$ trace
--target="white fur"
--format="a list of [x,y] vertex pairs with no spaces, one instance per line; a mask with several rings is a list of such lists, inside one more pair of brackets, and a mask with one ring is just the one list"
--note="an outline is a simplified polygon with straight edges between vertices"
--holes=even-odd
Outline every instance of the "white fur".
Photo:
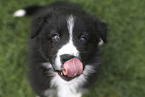
[[78,77],[77,77],[74,79],[70,81],[66,81],[61,78],[56,72],[55,75],[51,81],[51,86],[56,86],[57,88],[58,93],[57,91],[57,93],[58,97],[81,97],[82,95],[82,91],[79,91],[82,89],[80,88],[87,80],[87,76],[92,73],[94,72],[93,66],[89,65],[86,65],[84,72],[83,70],[83,74],[82,74]]
[[23,9],[20,9],[14,13],[13,16],[17,17],[21,17],[25,15],[26,13],[27,12]]
[[48,69],[52,68],[52,65],[50,63],[46,62],[47,63],[42,63],[42,66],[46,67]]
[[98,44],[100,46],[104,44],[103,40],[101,38],[100,41]]
[[72,36],[74,24],[75,20],[74,22],[74,18],[72,15],[67,18],[67,23],[69,34],[69,39],[68,43],[63,46],[61,46],[63,47],[59,49],[57,55],[56,60],[55,58],[55,63],[59,69],[60,67],[61,69],[62,62],[61,64],[60,57],[60,56],[64,54],[68,54],[78,57],[79,56],[79,52],[76,48],[73,43],[73,36],[72,38],[73,34]]
[[70,35],[70,41],[72,41],[72,36],[74,24],[75,21],[73,16],[72,15],[68,17],[67,21],[67,25]]
[[[57,95],[55,90],[53,89],[49,89],[45,91],[44,92],[44,96],[48,97],[56,97],[56,95]],[[48,95],[49,95],[50,96],[48,96]]]

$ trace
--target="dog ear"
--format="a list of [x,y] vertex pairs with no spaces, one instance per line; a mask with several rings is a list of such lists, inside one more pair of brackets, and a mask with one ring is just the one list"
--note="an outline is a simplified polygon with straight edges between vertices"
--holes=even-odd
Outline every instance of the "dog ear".
[[41,30],[44,25],[44,18],[42,17],[37,17],[36,19],[35,17],[31,24],[31,34],[30,35],[31,39],[36,37],[38,34],[39,36],[39,34]]
[[107,41],[107,27],[106,23],[100,22],[98,22],[97,25],[97,30],[99,33],[99,35],[101,39],[99,40],[103,40],[104,43],[108,42]]
[[95,17],[97,16],[91,15],[91,19],[93,20],[94,24],[95,30],[97,33],[97,34],[100,38],[100,43],[98,44],[102,45],[102,44],[107,42],[107,24],[103,22],[102,22],[97,18]]

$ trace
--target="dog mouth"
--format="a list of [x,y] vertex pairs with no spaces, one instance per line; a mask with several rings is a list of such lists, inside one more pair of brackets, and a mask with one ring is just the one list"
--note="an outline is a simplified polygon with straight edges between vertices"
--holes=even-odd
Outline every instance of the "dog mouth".
[[76,77],[77,77],[82,74],[83,70],[83,65],[81,61],[77,58],[72,58],[74,59],[71,59],[67,61],[63,64],[63,68],[58,72],[59,76],[62,76],[60,77],[67,81],[69,81],[75,78]]

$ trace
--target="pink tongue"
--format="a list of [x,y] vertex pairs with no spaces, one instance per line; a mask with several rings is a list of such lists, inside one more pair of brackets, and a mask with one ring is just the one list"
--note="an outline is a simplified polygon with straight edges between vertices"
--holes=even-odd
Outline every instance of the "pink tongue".
[[64,75],[67,75],[68,77],[72,77],[82,74],[83,69],[83,65],[81,61],[77,58],[72,58],[74,59],[71,59],[65,62],[63,66],[64,68],[64,70],[62,71]]

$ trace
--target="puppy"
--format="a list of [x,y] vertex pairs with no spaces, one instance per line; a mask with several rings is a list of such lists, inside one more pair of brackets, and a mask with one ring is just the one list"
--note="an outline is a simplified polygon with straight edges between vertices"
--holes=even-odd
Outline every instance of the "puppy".
[[88,91],[89,88],[95,84],[98,74],[100,63],[100,58],[99,47],[102,43],[107,41],[106,37],[107,35],[107,29],[106,24],[102,22],[97,18],[93,15],[89,14],[83,10],[79,5],[67,2],[58,2],[45,6],[32,6],[16,11],[13,15],[18,17],[26,15],[33,16],[33,20],[31,26],[31,30],[29,48],[29,77],[31,85],[33,89],[39,96],[44,97],[81,97],[84,92]]

